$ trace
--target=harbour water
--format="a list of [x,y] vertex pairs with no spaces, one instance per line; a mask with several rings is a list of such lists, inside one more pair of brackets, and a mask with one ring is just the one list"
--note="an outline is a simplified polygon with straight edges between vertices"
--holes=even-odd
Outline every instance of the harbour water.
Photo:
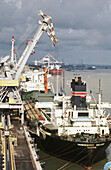
[[[93,93],[93,96],[94,94],[96,100],[98,100],[99,84],[99,79],[101,80],[101,84],[102,96],[102,100],[106,102],[110,102],[111,104],[111,70],[103,69],[105,70],[99,69],[101,70],[81,70],[72,72],[66,71],[65,72],[65,91],[67,95],[69,95],[71,94],[70,85],[71,79],[77,76],[81,76],[83,80],[87,82],[87,93],[89,93],[90,89]],[[45,169],[48,170],[84,170],[84,168],[79,165],[75,164],[71,162],[68,162],[64,160],[57,158],[51,156],[41,151],[40,152],[40,159],[45,162]],[[109,161],[111,161],[111,143],[110,145],[106,151],[106,158],[99,162],[95,164],[94,165],[92,169],[93,170],[102,170],[104,169],[104,165]],[[58,93],[60,90],[61,85],[62,87],[63,80],[61,76],[56,76],[58,77],[52,77],[52,83],[53,83],[55,87],[55,91]],[[109,109],[106,111],[111,113],[111,109]],[[58,87],[57,85],[58,83]]]

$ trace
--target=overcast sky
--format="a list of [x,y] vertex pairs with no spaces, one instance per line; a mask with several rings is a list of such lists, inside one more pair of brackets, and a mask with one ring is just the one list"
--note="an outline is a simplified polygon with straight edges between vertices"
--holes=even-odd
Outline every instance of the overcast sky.
[[11,38],[14,34],[15,39],[15,43],[19,54],[21,54],[25,48],[26,40],[33,38],[33,36],[38,27],[39,27],[38,22],[41,18],[38,14],[40,9],[41,10],[48,15],[52,17],[54,25],[56,36],[58,39],[58,44],[56,47],[52,47],[52,43],[48,36],[47,37],[45,31],[39,41],[38,45],[36,49],[36,54],[30,57],[29,62],[33,62],[35,59],[38,60],[43,57],[49,53],[59,61],[64,60],[64,62],[74,64],[81,64],[83,59],[83,64],[106,64],[111,65],[111,0],[0,0],[0,56],[4,56],[10,54],[11,44]]

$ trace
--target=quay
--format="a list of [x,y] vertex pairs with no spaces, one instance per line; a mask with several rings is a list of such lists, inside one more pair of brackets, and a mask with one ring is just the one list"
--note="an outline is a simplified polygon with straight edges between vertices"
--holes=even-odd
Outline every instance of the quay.
[[3,170],[25,170],[23,169],[32,170],[43,170],[41,163],[39,161],[39,154],[38,150],[37,145],[34,146],[33,140],[27,130],[26,126],[21,125],[21,123],[18,117],[15,117],[7,115],[8,116],[1,116],[0,129],[0,145],[1,143],[0,152],[0,169]]

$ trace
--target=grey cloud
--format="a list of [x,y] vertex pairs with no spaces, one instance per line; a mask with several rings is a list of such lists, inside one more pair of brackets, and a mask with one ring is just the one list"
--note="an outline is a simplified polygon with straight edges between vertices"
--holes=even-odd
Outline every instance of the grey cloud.
[[[39,10],[41,10],[45,13],[51,16],[54,23],[54,26],[57,38],[59,39],[57,48],[52,48],[52,44],[45,33],[40,39],[37,49],[36,57],[43,57],[48,51],[55,55],[57,50],[57,54],[60,59],[64,58],[67,62],[67,56],[69,56],[68,62],[70,63],[75,62],[75,57],[77,62],[80,58],[84,58],[84,62],[85,61],[89,63],[96,62],[94,63],[100,62],[104,63],[104,61],[110,64],[111,60],[109,57],[111,54],[111,30],[111,0],[56,0],[52,2],[52,0],[33,0],[29,1],[25,0],[5,0],[0,2],[0,24],[1,22],[0,31],[0,50],[2,54],[9,51],[8,45],[3,47],[2,43],[11,45],[11,36],[14,35],[16,40],[15,43],[19,48],[24,41],[24,48],[25,46],[26,39],[31,39],[38,26],[37,23],[40,18],[42,17],[38,16]],[[92,58],[95,59],[93,62]],[[108,60],[107,62],[106,57]],[[20,51],[21,54],[21,48]]]

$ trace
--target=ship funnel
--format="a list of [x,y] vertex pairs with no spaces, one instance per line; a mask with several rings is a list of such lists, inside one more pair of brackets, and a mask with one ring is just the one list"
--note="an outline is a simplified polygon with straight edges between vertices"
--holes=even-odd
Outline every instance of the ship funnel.
[[71,101],[73,108],[75,105],[77,109],[82,108],[86,108],[86,83],[81,81],[81,77],[77,77],[74,79],[72,79],[71,86],[71,94],[72,98],[71,96]]

